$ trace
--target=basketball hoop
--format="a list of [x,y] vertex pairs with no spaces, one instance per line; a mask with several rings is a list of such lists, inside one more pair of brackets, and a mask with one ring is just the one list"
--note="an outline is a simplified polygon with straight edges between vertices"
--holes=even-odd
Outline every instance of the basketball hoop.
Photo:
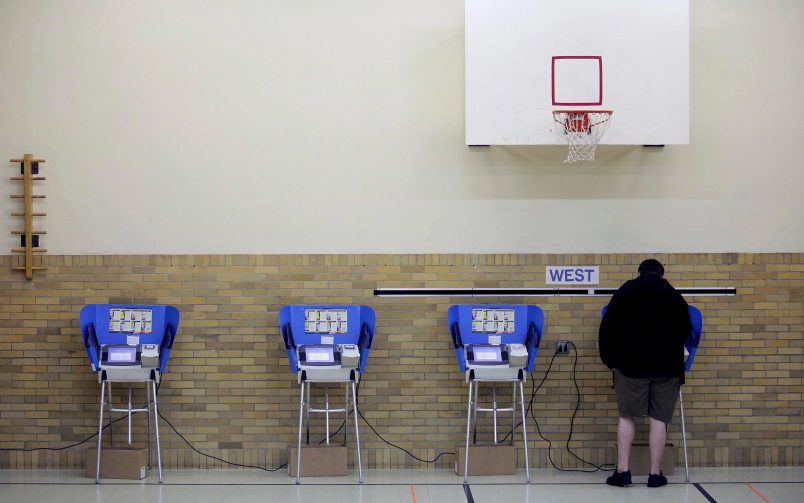
[[556,125],[556,132],[565,138],[569,146],[568,155],[565,162],[570,163],[584,160],[593,161],[596,147],[600,139],[607,130],[613,110],[557,110],[553,112]]

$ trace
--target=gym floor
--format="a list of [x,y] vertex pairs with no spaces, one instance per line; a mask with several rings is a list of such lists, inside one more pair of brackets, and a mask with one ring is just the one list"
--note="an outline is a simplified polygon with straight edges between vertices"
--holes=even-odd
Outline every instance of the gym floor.
[[692,483],[684,483],[683,471],[670,477],[668,486],[652,490],[645,486],[647,477],[634,477],[635,484],[628,488],[615,488],[604,485],[604,473],[562,473],[551,470],[533,470],[531,484],[524,484],[524,476],[471,477],[468,486],[462,485],[462,479],[449,470],[365,470],[363,484],[358,484],[354,473],[342,478],[306,478],[299,487],[284,473],[267,475],[256,471],[236,470],[169,470],[164,473],[164,483],[159,485],[155,472],[142,481],[106,481],[99,485],[76,470],[0,470],[0,502],[117,502],[124,501],[177,503],[210,501],[232,503],[249,501],[272,502],[360,502],[364,503],[497,502],[638,502],[801,503],[804,499],[804,467],[777,468],[696,468],[691,473]]

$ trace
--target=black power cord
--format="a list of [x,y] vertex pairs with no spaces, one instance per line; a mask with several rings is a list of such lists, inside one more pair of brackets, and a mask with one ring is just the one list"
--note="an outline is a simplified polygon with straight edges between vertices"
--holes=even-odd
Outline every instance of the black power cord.
[[[394,444],[388,441],[378,433],[376,429],[370,424],[359,409],[358,410],[359,416],[363,421],[380,440],[391,447],[401,450],[407,455],[420,462],[427,463],[435,463],[440,458],[445,455],[455,455],[455,452],[441,452],[436,457],[431,460],[421,459],[408,450],[400,446]],[[331,438],[337,434],[345,426],[345,421],[343,421],[338,429],[333,433],[328,437]],[[326,439],[322,439],[318,444],[322,444]],[[347,414],[351,416],[353,409]]]
[[[614,465],[598,465],[583,459],[573,452],[570,446],[574,425],[574,421],[579,409],[581,396],[576,373],[578,354],[577,348],[574,343],[568,340],[568,344],[572,345],[574,352],[574,356],[572,376],[576,391],[576,403],[574,411],[570,421],[570,431],[566,441],[566,450],[574,457],[583,463],[595,468],[590,470],[571,468],[564,468],[557,466],[552,457],[552,442],[542,434],[538,421],[535,416],[532,405],[537,393],[544,383],[552,368],[553,363],[559,352],[557,351],[553,354],[546,371],[537,387],[532,372],[530,373],[532,384],[531,396],[526,411],[526,417],[529,413],[537,429],[537,432],[542,439],[548,443],[548,458],[553,468],[560,471],[590,473],[594,473],[598,471],[610,471],[614,469]],[[500,442],[504,441],[513,433],[512,429]],[[522,425],[522,421],[518,421],[514,429]]]
[[[194,451],[200,455],[234,466],[246,468],[252,468],[270,472],[275,472],[287,466],[287,463],[283,464],[276,468],[269,468],[253,465],[246,465],[228,461],[212,455],[204,453],[195,448],[175,427],[160,411],[158,416],[163,419],[180,438]],[[18,452],[47,451],[62,451],[79,446],[87,442],[96,437],[99,434],[96,432],[79,442],[62,447],[56,448],[47,447],[29,448],[0,448],[0,452]],[[129,417],[124,415],[102,426],[101,433],[111,425]],[[157,386],[157,393],[161,385],[161,381]],[[147,408],[146,404],[140,408]],[[141,411],[136,412],[131,413],[136,414]]]
[[573,363],[573,368],[572,372],[573,380],[576,392],[576,404],[570,423],[570,430],[566,444],[566,449],[570,454],[583,463],[596,468],[590,472],[610,470],[605,466],[611,466],[611,470],[615,469],[613,465],[605,465],[607,464],[598,465],[585,460],[580,457],[573,452],[570,447],[570,443],[573,431],[575,418],[579,410],[581,395],[580,388],[578,384],[576,371],[578,360],[578,352],[577,348],[573,342],[568,341],[568,344],[572,345],[575,357]]
[[[386,444],[392,447],[402,451],[407,455],[416,460],[423,463],[436,463],[442,456],[449,455],[455,455],[455,452],[441,452],[436,457],[431,460],[428,460],[420,458],[408,450],[402,447],[388,441],[383,437],[377,431],[368,421],[359,409],[358,411],[359,416],[363,421],[380,440]],[[336,430],[328,436],[330,439],[340,432],[344,427],[346,423],[345,419]],[[360,386],[357,382],[356,389],[356,396],[359,396],[359,390]],[[347,417],[351,416],[354,409],[350,409],[347,413]],[[328,438],[325,438],[318,442],[319,446]]]
[[[45,451],[61,451],[73,448],[82,445],[95,437],[99,434],[96,432],[79,442],[62,447],[55,448],[49,447],[25,448],[0,448],[0,451],[7,452],[22,452]],[[127,418],[127,416],[122,416],[120,418],[113,420],[111,424],[115,424],[119,421]],[[111,425],[107,423],[102,426],[101,432]],[[146,405],[142,407],[148,406]]]
[[[558,467],[552,459],[552,442],[543,435],[540,429],[539,424],[534,414],[533,410],[529,405],[531,417],[536,425],[539,436],[548,443],[548,458],[553,468],[559,471],[590,473],[613,470],[615,467],[607,468],[608,465],[598,465],[583,459],[573,452],[570,446],[571,439],[574,427],[574,421],[579,409],[581,396],[576,374],[578,355],[577,347],[571,341],[567,343],[572,345],[575,357],[573,363],[572,376],[576,391],[576,404],[570,422],[570,431],[565,444],[568,452],[574,457],[583,463],[594,468],[590,470]],[[542,381],[543,383],[549,372],[550,368],[549,366]],[[536,389],[531,396],[531,402],[534,398]],[[551,360],[551,366],[553,360],[558,353],[557,351]]]
[[[538,386],[535,385],[535,381],[533,377],[533,372],[530,372],[532,385],[531,394],[525,413],[526,417],[529,413],[533,417],[532,407],[536,394],[541,388],[550,372],[554,361],[559,352],[556,351],[549,362],[548,367],[543,377]],[[500,442],[501,443],[505,441],[509,436],[513,435],[515,429],[522,425],[522,421],[519,420],[511,431],[510,430]],[[537,425],[537,431],[538,429],[538,423]]]
[[[233,462],[208,454],[202,452],[197,449],[183,436],[178,431],[172,423],[160,412],[159,415],[184,442],[194,451],[200,455],[237,467],[257,469],[268,472],[275,472],[283,468],[287,467],[287,462],[275,468],[267,468],[255,465],[247,465]],[[358,413],[360,417],[379,439],[388,445],[402,451],[409,456],[418,461],[425,463],[435,463],[440,458],[445,455],[454,455],[454,452],[441,452],[436,457],[431,460],[421,459],[408,450],[392,443],[384,439],[368,421],[358,409]],[[345,419],[336,430],[330,434],[328,438],[330,439],[339,433],[347,424]],[[318,442],[318,446],[325,442],[327,439],[326,437]],[[347,417],[352,415],[353,409],[347,411]],[[356,387],[357,393],[359,397],[359,383]],[[159,387],[157,385],[157,392]]]
[[[275,468],[268,468],[256,465],[250,465],[242,464],[230,461],[202,452],[193,446],[175,427],[160,411],[159,415],[184,442],[195,452],[202,456],[222,462],[229,465],[244,468],[249,468],[256,469],[268,472],[275,472],[287,467],[287,462]],[[161,385],[161,381],[156,388],[156,393],[157,395]]]
[[[570,421],[570,431],[566,443],[566,449],[574,457],[583,463],[592,466],[595,470],[571,469],[558,467],[552,458],[552,442],[542,434],[539,424],[534,414],[532,405],[536,394],[541,388],[550,372],[555,358],[559,353],[555,352],[550,361],[548,368],[537,387],[531,371],[532,388],[531,395],[526,411],[526,417],[529,413],[535,424],[540,437],[548,443],[548,458],[554,469],[561,471],[592,473],[602,470],[612,470],[604,465],[597,465],[581,458],[571,450],[570,444],[574,426],[574,421],[579,409],[581,396],[576,374],[578,354],[576,345],[570,341],[567,343],[573,346],[574,356],[572,375],[576,391],[576,405]],[[256,469],[268,472],[275,472],[287,466],[287,462],[275,468],[268,468],[256,465],[247,465],[226,460],[213,455],[203,453],[192,445],[160,411],[159,415],[182,440],[195,452],[202,456],[210,458],[232,466]],[[381,441],[390,446],[400,450],[412,458],[423,463],[435,463],[444,455],[455,455],[455,453],[446,451],[440,453],[431,460],[423,459],[415,455],[410,451],[386,440],[363,415],[358,408],[358,414],[363,421]],[[98,433],[93,433],[92,435],[77,443],[58,448],[46,447],[22,449],[0,448],[0,451],[28,452],[42,450],[57,451],[66,450],[83,444],[95,437]],[[340,432],[346,424],[345,419],[338,428],[328,436],[331,438]],[[512,429],[500,442],[504,441],[514,433]],[[114,420],[111,425],[128,417],[124,416]],[[523,422],[519,421],[514,428],[521,426]],[[102,431],[106,429],[110,424],[102,426]],[[347,417],[352,414],[353,410],[347,412]],[[359,397],[359,383],[356,388]],[[326,438],[318,442],[320,446]],[[157,394],[161,384],[157,385]]]
[[287,462],[275,468],[268,468],[256,465],[250,465],[242,464],[230,461],[202,452],[193,446],[175,427],[160,411],[159,415],[184,442],[195,452],[202,456],[222,462],[228,465],[244,468],[249,468],[256,469],[268,472],[275,472],[287,467]]
[[[388,441],[379,434],[376,430],[367,420],[358,408],[358,414],[363,421],[382,442],[392,447],[400,450],[410,457],[420,462],[429,464],[437,462],[440,457],[447,455],[455,455],[455,453],[446,451],[439,453],[436,457],[431,460],[428,460],[420,458],[408,450],[400,446],[394,444]],[[356,388],[356,397],[359,396],[359,382]]]
[[386,444],[394,448],[398,449],[402,451],[407,455],[416,460],[423,463],[434,463],[443,456],[448,455],[455,455],[455,453],[446,451],[439,453],[436,457],[431,460],[422,459],[418,457],[408,450],[392,443],[383,438],[376,430],[366,419],[360,411],[358,410],[359,415],[364,422],[374,433],[378,438]]
[[[193,451],[202,456],[219,461],[228,465],[244,468],[256,469],[268,472],[275,472],[287,467],[287,462],[275,468],[268,468],[256,465],[248,465],[229,461],[213,455],[202,452],[193,446],[160,411],[158,416],[167,423],[170,427]],[[425,463],[434,463],[440,458],[445,455],[453,455],[456,453],[450,452],[442,452],[433,459],[429,460],[423,459],[416,456],[411,452],[384,439],[368,421],[358,409],[359,415],[364,422],[383,442],[392,447],[397,448],[418,461]],[[56,448],[47,447],[31,448],[0,448],[0,452],[29,452],[42,450],[57,451],[65,450],[76,447],[85,443],[97,436],[97,432],[79,442],[62,447]],[[334,432],[329,435],[330,439],[336,435],[344,428],[346,421],[344,420],[341,424]],[[112,425],[128,417],[127,416],[123,416],[111,422]],[[111,426],[107,423],[102,427],[102,431]],[[326,439],[326,437],[318,442],[320,446]],[[347,416],[351,416],[353,409],[348,411]],[[156,387],[158,393],[161,382]],[[359,384],[356,389],[359,390]],[[147,404],[142,407],[147,407]]]

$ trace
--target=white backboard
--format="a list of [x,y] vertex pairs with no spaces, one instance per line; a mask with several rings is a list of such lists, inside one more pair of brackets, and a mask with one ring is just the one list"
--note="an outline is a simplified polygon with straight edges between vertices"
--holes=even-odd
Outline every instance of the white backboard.
[[466,144],[471,145],[517,145],[563,144],[564,140],[554,132],[553,110],[569,109],[614,110],[611,125],[600,143],[632,145],[685,144],[689,142],[689,0],[466,0]]

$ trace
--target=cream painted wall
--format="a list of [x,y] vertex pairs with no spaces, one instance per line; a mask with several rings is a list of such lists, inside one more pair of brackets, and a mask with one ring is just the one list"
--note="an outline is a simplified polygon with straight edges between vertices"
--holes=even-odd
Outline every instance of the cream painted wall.
[[[110,1],[2,0],[0,10],[0,155],[10,158],[29,152],[46,158],[46,247],[54,254],[247,253],[383,253],[504,252],[522,253],[804,251],[804,142],[803,2],[796,0],[751,1],[704,0],[691,2],[691,145],[660,149],[602,146],[593,165],[565,166],[563,147],[465,147],[463,88],[464,71],[463,6],[462,0],[366,0]],[[0,185],[0,214],[6,215],[17,206],[7,196],[14,190],[8,181]],[[20,223],[4,218],[5,251],[16,245],[7,232]],[[778,119],[770,106],[785,112]]]

